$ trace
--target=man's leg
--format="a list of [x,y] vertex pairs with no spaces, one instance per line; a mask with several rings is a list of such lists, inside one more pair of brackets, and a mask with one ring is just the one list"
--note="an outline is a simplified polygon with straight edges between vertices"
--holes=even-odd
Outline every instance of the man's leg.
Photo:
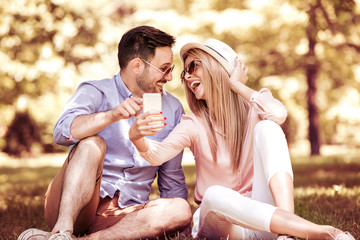
[[63,230],[67,230],[76,234],[81,234],[86,232],[95,216],[99,200],[100,180],[102,172],[103,163],[106,151],[106,143],[100,136],[94,136],[81,140],[71,153],[60,171],[55,177],[51,183],[46,194],[45,201],[45,218],[48,225],[53,233]]
[[[179,198],[162,198],[151,201],[147,204],[121,209],[119,207],[115,216],[99,216],[99,211],[94,223],[97,226],[92,226],[93,233],[87,235],[85,239],[140,239],[152,238],[157,236],[161,238],[168,234],[176,233],[178,231],[180,232],[187,228],[191,220],[192,213],[189,205],[186,200]],[[117,201],[113,199],[115,205]]]

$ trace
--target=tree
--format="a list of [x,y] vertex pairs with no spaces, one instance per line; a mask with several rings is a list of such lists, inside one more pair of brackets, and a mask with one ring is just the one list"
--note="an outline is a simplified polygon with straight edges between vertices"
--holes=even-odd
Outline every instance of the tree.
[[[298,78],[300,83],[304,77],[307,88],[305,93],[301,87],[298,92],[289,99],[283,99],[285,104],[294,99],[298,105],[302,105],[305,99],[308,116],[308,136],[311,148],[311,155],[316,155],[320,153],[321,135],[324,142],[333,143],[332,136],[326,134],[329,125],[337,125],[333,122],[339,119],[335,116],[332,120],[324,117],[326,112],[341,101],[341,95],[339,98],[339,87],[351,88],[359,93],[359,83],[355,80],[354,67],[359,61],[359,54],[360,46],[357,41],[360,31],[358,27],[360,19],[356,4],[353,0],[321,0],[293,1],[277,1],[271,2],[279,8],[269,8],[265,7],[261,10],[263,21],[259,24],[252,27],[243,34],[239,34],[242,29],[234,29],[226,32],[221,37],[232,44],[234,48],[244,52],[251,67],[250,79],[254,79],[253,83],[259,87],[259,83],[272,76],[277,76],[282,82],[277,85],[273,82],[268,84],[275,87],[275,95],[281,99],[282,89],[289,79]],[[277,81],[274,77],[270,81]],[[290,120],[295,119],[291,115]]]
[[[288,108],[288,120],[283,126],[288,139],[290,143],[307,138],[310,144],[311,154],[318,154],[322,143],[332,144],[345,143],[350,139],[356,139],[351,130],[356,121],[348,119],[341,113],[332,111],[339,107],[347,91],[350,91],[360,98],[359,89],[359,81],[355,80],[356,65],[359,61],[359,48],[358,44],[359,28],[359,8],[353,0],[309,0],[301,1],[289,0],[257,1],[209,0],[205,5],[203,1],[182,0],[183,4],[174,3],[166,6],[166,10],[160,7],[165,5],[153,0],[151,5],[143,6],[139,2],[136,13],[145,12],[141,21],[161,26],[170,32],[176,31],[178,42],[191,39],[200,41],[212,37],[224,41],[240,53],[249,67],[249,85],[254,88],[270,87],[276,98],[280,99]],[[164,17],[153,18],[154,15],[159,16],[172,16],[168,24],[164,24]],[[171,90],[178,89],[179,85],[173,80]],[[345,126],[342,130],[333,126]],[[339,135],[345,129],[346,133]]]
[[2,62],[6,62],[7,67],[0,68],[0,73],[2,80],[0,83],[0,100],[2,104],[13,104],[18,97],[25,95],[31,98],[36,98],[48,91],[56,93],[57,86],[57,80],[62,69],[70,65],[76,67],[82,62],[99,58],[95,51],[87,55],[84,54],[86,48],[93,48],[98,40],[97,35],[100,29],[99,23],[94,19],[89,22],[89,16],[96,16],[95,11],[85,7],[80,10],[70,7],[65,4],[61,5],[56,3],[56,1],[36,0],[29,0],[27,1],[2,1],[0,9],[0,20],[3,26],[0,33],[0,38],[1,50],[0,54]]
[[[356,5],[354,0],[337,0],[333,1],[323,0],[312,0],[307,2],[303,1],[299,6],[300,10],[305,8],[309,20],[306,29],[306,37],[308,41],[308,51],[304,58],[308,88],[307,93],[307,104],[309,116],[309,138],[311,145],[311,154],[316,155],[320,153],[319,124],[319,120],[316,95],[317,91],[318,76],[319,72],[324,71],[321,66],[329,61],[334,60],[329,58],[319,61],[320,58],[316,52],[316,46],[320,44],[329,51],[333,51],[337,52],[337,56],[345,57],[342,51],[351,50],[355,50],[359,55],[360,51],[360,46],[352,40],[352,35],[360,32],[356,29],[360,21],[360,15],[356,13]],[[329,71],[331,72],[328,77],[333,79],[338,87],[347,83],[344,80],[335,78],[331,76],[336,70]],[[329,38],[325,39],[321,39],[319,35],[324,32],[328,32]],[[338,43],[331,40],[340,36],[344,39]],[[333,59],[337,61],[341,59]],[[355,61],[350,63],[355,64]]]
[[[11,109],[14,113],[14,122],[23,114],[16,107],[18,100],[26,100],[25,112],[38,99],[46,95],[60,96],[65,91],[73,92],[76,79],[81,73],[80,66],[87,62],[100,62],[104,51],[112,43],[104,43],[101,34],[106,27],[107,13],[112,12],[105,9],[106,4],[102,1],[85,1],[27,0],[12,1],[0,0],[0,59],[3,64],[0,70],[0,109]],[[7,136],[22,138],[26,133],[19,133],[22,128],[15,128],[8,128]],[[29,111],[29,117],[32,122],[34,117],[44,114],[36,108],[34,113]],[[48,122],[38,123],[42,130],[49,125],[49,119],[44,120]],[[51,134],[51,130],[46,129],[46,134],[42,136],[42,143]],[[126,14],[131,14],[130,10],[123,12],[117,12],[118,16],[122,17]],[[0,128],[5,120],[9,122],[4,115],[0,117]],[[54,115],[58,116],[59,108],[54,109]],[[8,149],[10,142],[6,142],[7,146],[3,149]]]

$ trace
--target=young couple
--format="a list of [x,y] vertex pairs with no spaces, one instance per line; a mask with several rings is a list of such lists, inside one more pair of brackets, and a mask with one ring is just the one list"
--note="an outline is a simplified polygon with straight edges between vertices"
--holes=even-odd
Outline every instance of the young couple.
[[[18,239],[82,239],[142,239],[160,237],[187,230],[193,217],[192,237],[196,238],[265,239],[294,239],[290,236],[312,239],[355,239],[349,234],[333,227],[314,224],[294,214],[292,172],[286,140],[279,125],[286,120],[286,109],[280,102],[273,98],[269,90],[254,91],[246,86],[247,68],[230,47],[219,41],[211,39],[202,44],[192,43],[183,46],[180,53],[185,66],[181,76],[184,84],[188,102],[193,113],[185,116],[180,102],[162,89],[165,83],[172,80],[173,60],[172,47],[175,41],[173,37],[153,27],[139,26],[125,33],[119,43],[118,52],[120,71],[114,78],[82,83],[67,104],[54,129],[54,138],[57,143],[70,146],[70,152],[62,168],[52,181],[45,196],[45,217],[51,233],[32,228],[23,232]],[[182,150],[189,146],[195,157],[197,171],[195,197],[199,207],[193,216],[186,200],[188,194],[181,164]],[[142,95],[147,92],[162,93],[162,113],[151,111],[142,114]],[[149,201],[151,185],[157,175],[161,199]],[[148,125],[151,121],[158,122],[166,119],[166,123]]]

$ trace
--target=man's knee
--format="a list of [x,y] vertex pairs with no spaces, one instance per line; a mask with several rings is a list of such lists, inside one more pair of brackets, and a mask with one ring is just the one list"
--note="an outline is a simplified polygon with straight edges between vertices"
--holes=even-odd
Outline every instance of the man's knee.
[[172,206],[178,208],[180,219],[181,221],[182,219],[183,223],[184,226],[191,222],[192,218],[192,212],[189,204],[185,199],[181,198],[173,198],[172,201]]
[[[101,137],[97,135],[95,135],[82,139],[77,145],[75,150],[78,154],[78,158],[85,160],[89,164],[91,160],[95,161],[94,164],[102,167],[106,152],[107,148],[106,141]],[[72,154],[75,155],[76,153]],[[73,156],[70,157],[73,158]]]
[[105,155],[106,151],[106,141],[101,137],[97,135],[95,135],[83,139],[79,142],[79,146],[77,147],[84,148],[99,152],[101,155]]
[[190,223],[192,218],[192,214],[191,209],[189,204],[185,199],[181,198],[161,198],[156,200],[155,200],[148,203],[149,208],[150,207],[155,206],[162,210],[164,214],[168,215],[176,225],[180,227],[184,227]]

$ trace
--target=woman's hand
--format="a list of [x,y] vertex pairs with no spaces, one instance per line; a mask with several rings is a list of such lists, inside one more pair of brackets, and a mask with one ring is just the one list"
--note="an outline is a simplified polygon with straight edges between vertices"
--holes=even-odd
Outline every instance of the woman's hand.
[[153,111],[149,111],[147,112],[142,114],[137,117],[134,123],[131,127],[129,131],[129,137],[132,142],[133,140],[133,142],[142,138],[145,136],[150,136],[154,135],[158,132],[167,124],[162,122],[167,118],[163,116],[161,112]]
[[244,84],[248,81],[247,72],[248,74],[248,69],[242,60],[237,56],[235,60],[235,68],[229,79],[230,84],[233,91],[238,92],[239,87]]
[[247,73],[248,73],[248,69],[244,63],[240,60],[238,56],[237,56],[235,60],[235,68],[229,79],[230,86],[233,91],[241,96],[249,102],[251,97],[254,92],[254,90],[246,86],[245,84],[248,80]]

